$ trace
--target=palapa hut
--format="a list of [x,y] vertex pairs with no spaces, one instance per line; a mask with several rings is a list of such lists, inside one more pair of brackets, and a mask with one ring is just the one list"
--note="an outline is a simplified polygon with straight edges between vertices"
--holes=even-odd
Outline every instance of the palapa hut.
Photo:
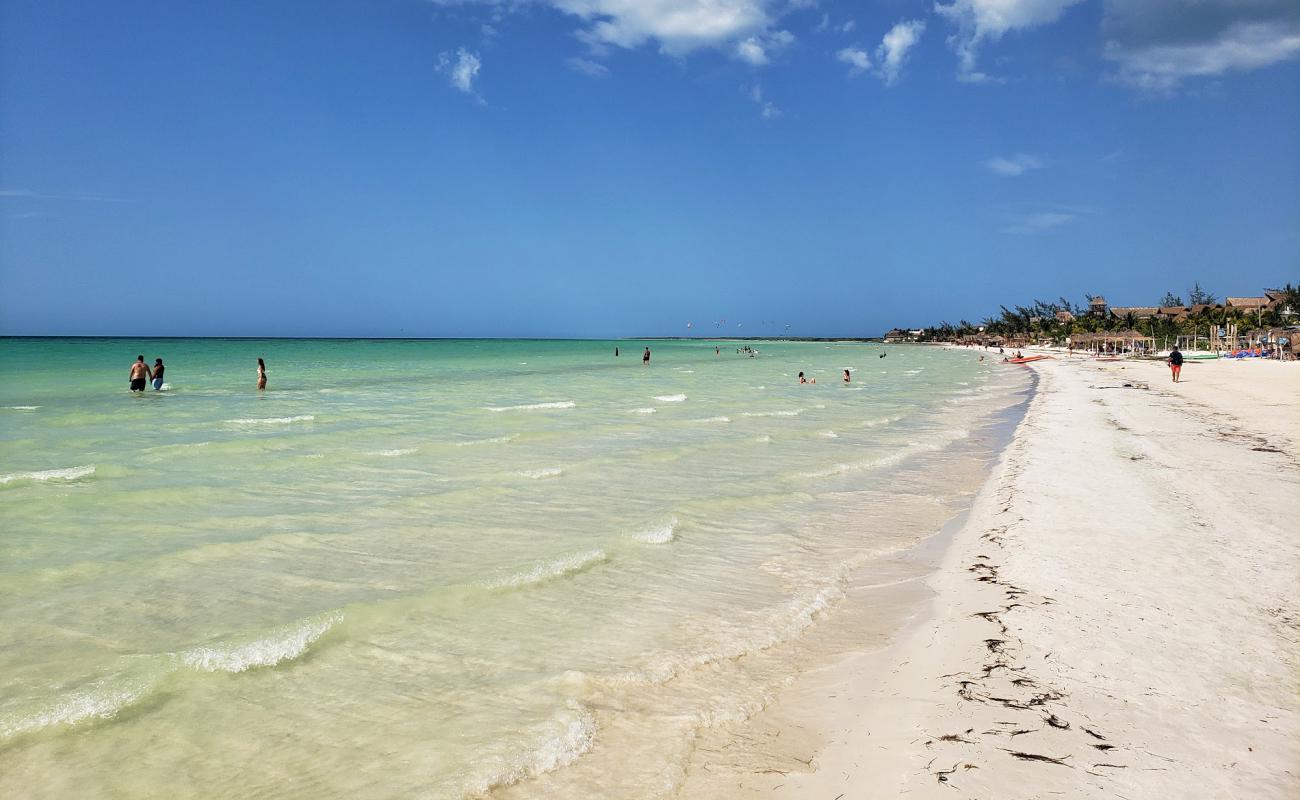
[[1154,338],[1134,330],[1076,334],[1071,337],[1070,345],[1073,350],[1103,354],[1121,354],[1140,355],[1153,353],[1155,349],[1155,342]]

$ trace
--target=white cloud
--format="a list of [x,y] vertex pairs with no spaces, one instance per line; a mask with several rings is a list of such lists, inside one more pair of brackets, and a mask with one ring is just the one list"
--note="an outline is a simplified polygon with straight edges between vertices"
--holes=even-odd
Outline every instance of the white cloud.
[[738,44],[755,37],[766,58],[782,36],[791,36],[788,32],[766,33],[778,17],[794,9],[811,6],[807,3],[787,3],[780,0],[429,0],[437,5],[453,7],[475,5],[491,6],[499,13],[538,5],[550,7],[581,20],[584,25],[576,34],[596,52],[612,47],[631,49],[653,41],[667,55],[681,56],[706,46],[735,50]]
[[855,76],[863,73],[867,71],[871,68],[871,61],[867,52],[861,49],[851,47],[847,47],[840,50],[836,55],[837,60],[850,65],[849,76]]
[[988,82],[988,77],[976,71],[978,51],[984,42],[995,42],[1008,32],[1036,27],[1056,21],[1066,9],[1083,0],[954,0],[949,4],[936,3],[935,12],[957,26],[957,32],[948,38],[948,42],[960,58],[959,74],[980,74],[980,78],[967,82]]
[[599,63],[588,59],[574,57],[565,60],[568,67],[575,71],[593,77],[602,77],[608,74],[609,70],[605,65]]
[[841,34],[847,34],[853,31],[856,27],[856,21],[851,19],[840,25],[837,29]]
[[789,31],[780,30],[773,33],[760,36],[751,36],[737,43],[735,50],[736,57],[754,66],[763,66],[770,62],[769,54],[774,53],[787,47],[795,41],[795,37]]
[[748,94],[751,100],[759,106],[761,116],[765,119],[774,119],[782,114],[781,110],[770,101],[765,98],[764,92],[760,84],[755,84],[748,88]]
[[876,57],[880,64],[880,73],[887,86],[896,83],[909,50],[918,43],[927,25],[923,20],[900,21],[886,33],[876,53]]
[[1045,165],[1041,158],[1027,154],[1017,154],[1007,157],[995,157],[984,163],[990,170],[1000,175],[1011,177],[1017,177],[1031,170],[1041,168]]
[[1011,219],[1007,227],[1003,228],[1004,233],[1019,235],[1032,235],[1045,232],[1059,227],[1077,218],[1076,214],[1060,211],[1040,211],[1017,216]]
[[449,82],[452,87],[467,94],[474,94],[473,84],[481,69],[481,61],[478,54],[469,52],[463,47],[457,49],[454,60],[449,53],[443,53],[439,55],[438,71],[447,73],[449,77]]
[[1163,92],[1177,89],[1186,78],[1215,77],[1262,68],[1300,56],[1300,4],[1292,0],[1201,0],[1194,4],[1160,0],[1107,0],[1103,22],[1104,57],[1115,64],[1114,80],[1140,89]]

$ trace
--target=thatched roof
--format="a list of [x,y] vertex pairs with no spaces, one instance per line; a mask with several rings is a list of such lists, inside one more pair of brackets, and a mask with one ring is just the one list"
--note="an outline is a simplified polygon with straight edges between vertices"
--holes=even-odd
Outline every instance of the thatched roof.
[[1268,297],[1229,297],[1225,299],[1228,308],[1250,309],[1265,308],[1272,302]]

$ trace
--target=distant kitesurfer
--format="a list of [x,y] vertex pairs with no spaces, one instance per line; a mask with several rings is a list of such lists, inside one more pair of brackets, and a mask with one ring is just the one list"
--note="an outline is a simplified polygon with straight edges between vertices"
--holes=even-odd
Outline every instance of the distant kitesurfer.
[[156,358],[152,371],[152,383],[153,387],[156,391],[160,391],[164,384],[164,374],[165,368],[161,358]]
[[267,373],[263,358],[257,358],[257,389],[262,390],[266,389],[267,379]]
[[145,363],[143,355],[138,355],[137,360],[131,366],[129,375],[130,385],[130,391],[135,392],[144,392],[146,388],[147,382],[151,375],[148,365]]

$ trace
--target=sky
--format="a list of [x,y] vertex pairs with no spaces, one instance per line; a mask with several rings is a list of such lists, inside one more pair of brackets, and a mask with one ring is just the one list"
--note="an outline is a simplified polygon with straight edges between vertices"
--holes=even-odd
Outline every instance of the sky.
[[1300,5],[1292,0],[504,0],[329,0],[258,2],[0,0],[0,335],[579,337],[666,335],[876,336],[889,328],[995,316],[1000,305],[1102,293],[1115,305],[1153,304],[1168,290],[1184,295],[1195,280],[1222,298],[1300,280]]

